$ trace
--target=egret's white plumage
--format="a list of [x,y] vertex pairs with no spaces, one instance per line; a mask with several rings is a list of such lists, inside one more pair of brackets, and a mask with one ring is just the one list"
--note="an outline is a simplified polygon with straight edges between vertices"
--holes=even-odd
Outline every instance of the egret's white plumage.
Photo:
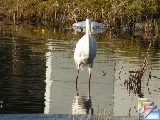
[[91,23],[90,19],[86,19],[86,34],[80,39],[76,45],[76,47],[74,53],[74,58],[76,65],[76,67],[79,71],[79,69],[83,69],[84,64],[85,65],[89,65],[89,73],[90,73],[93,66],[93,62],[95,57],[96,57],[97,49],[97,43],[95,38],[93,38],[95,37],[91,35]]

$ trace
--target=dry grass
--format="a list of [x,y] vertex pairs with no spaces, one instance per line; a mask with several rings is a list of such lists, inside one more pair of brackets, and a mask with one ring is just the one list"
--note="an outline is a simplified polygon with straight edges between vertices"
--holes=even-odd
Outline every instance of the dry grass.
[[[144,0],[107,0],[109,1],[102,0],[96,1],[98,0],[6,0],[2,2],[1,7],[1,14],[3,14],[8,18],[12,19],[14,14],[16,23],[18,23],[24,21],[35,23],[42,23],[46,25],[51,25],[55,27],[68,27],[74,22],[86,19],[88,16],[91,20],[96,21],[103,22],[111,26],[123,26],[126,24],[132,24],[133,22],[137,22],[145,19],[158,17],[159,15],[159,1],[153,0],[146,1]],[[48,21],[44,23],[43,21]]]

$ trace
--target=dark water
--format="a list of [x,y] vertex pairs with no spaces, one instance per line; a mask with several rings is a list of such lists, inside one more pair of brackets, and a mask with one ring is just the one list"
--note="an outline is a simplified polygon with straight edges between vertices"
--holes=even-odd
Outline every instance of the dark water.
[[44,105],[44,95],[45,89],[44,91],[45,83],[44,84],[45,77],[45,57],[44,53],[40,51],[35,51],[31,49],[36,47],[37,48],[41,46],[38,42],[37,44],[32,40],[26,37],[22,36],[14,35],[8,32],[9,31],[3,31],[7,33],[2,33],[2,31],[1,30],[0,43],[0,49],[1,47],[0,55],[1,53],[0,62],[0,69],[1,67],[0,74],[1,78],[0,79],[0,100],[6,99],[4,100],[4,104],[5,102],[4,108],[0,109],[1,114],[2,113],[43,113]]
[[[0,113],[34,113],[57,114],[70,114],[72,111],[72,104],[75,93],[75,79],[77,75],[77,71],[74,63],[73,56],[75,45],[78,39],[79,39],[84,35],[80,33],[75,34],[73,30],[63,31],[58,31],[38,26],[32,26],[28,25],[20,26],[15,26],[2,23],[1,22],[0,39],[0,101],[4,101],[0,109]],[[137,106],[137,99],[140,93],[144,95],[144,97],[150,97],[160,108],[159,96],[160,98],[160,40],[158,39],[142,40],[142,38],[135,38],[132,34],[128,33],[121,34],[121,32],[114,31],[114,32],[107,31],[106,33],[94,35],[98,42],[98,50],[92,73],[91,88],[91,106],[94,110],[94,114],[98,114],[98,111],[105,111],[107,115],[110,113],[116,116],[122,115],[123,116],[129,116],[128,109],[133,108],[130,112],[130,116],[137,116],[137,109],[134,107]],[[145,69],[141,82],[141,88],[134,91],[131,87],[127,88],[124,84],[125,80],[129,80],[129,76],[136,71],[140,70],[145,59],[147,60]],[[84,94],[87,98],[88,92],[88,72],[87,69],[80,72],[79,77],[80,85],[79,90],[80,96]],[[119,110],[124,106],[124,112]],[[151,78],[147,77],[151,74]]]

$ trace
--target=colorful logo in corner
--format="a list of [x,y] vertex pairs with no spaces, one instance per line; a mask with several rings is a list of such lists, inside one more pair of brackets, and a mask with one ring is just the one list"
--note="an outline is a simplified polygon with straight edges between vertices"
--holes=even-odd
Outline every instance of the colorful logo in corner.
[[154,104],[153,100],[152,102],[150,98],[138,98],[138,112],[141,113],[142,116],[144,116],[144,120],[160,120],[160,109],[157,109],[157,105],[154,105]]

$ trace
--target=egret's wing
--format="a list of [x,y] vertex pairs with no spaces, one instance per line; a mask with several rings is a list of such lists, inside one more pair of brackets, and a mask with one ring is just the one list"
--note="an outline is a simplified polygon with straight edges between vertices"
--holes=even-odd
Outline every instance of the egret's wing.
[[85,43],[86,42],[82,39],[86,38],[83,36],[78,42],[76,45],[76,47],[74,53],[74,59],[78,59],[81,55],[82,50],[83,46]]
[[88,53],[86,52],[88,51],[86,50],[90,48],[86,48],[88,47],[86,45],[86,39],[85,41],[86,37],[85,34],[78,42],[76,45],[76,47],[74,53],[74,59],[77,58],[84,56],[84,54]]
[[75,62],[76,64],[79,60],[79,62],[85,63],[86,59],[88,59],[89,55],[89,43],[87,46],[86,41],[86,35],[84,35],[78,42],[76,45],[75,51],[74,52],[74,56]]

